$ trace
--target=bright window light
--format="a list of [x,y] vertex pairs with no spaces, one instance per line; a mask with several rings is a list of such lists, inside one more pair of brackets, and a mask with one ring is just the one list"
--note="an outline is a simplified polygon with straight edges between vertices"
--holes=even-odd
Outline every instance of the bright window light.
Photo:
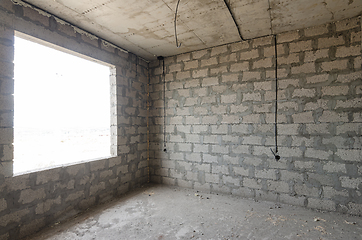
[[15,37],[15,57],[14,61],[15,69],[14,77],[15,81],[14,102],[14,174],[36,170],[87,160],[110,156],[110,83],[109,79],[110,67],[50,48],[40,44],[17,37]]

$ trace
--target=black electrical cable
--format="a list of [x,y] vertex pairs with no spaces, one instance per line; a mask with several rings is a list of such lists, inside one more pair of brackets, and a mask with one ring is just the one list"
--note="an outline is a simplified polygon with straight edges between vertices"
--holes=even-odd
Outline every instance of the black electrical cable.
[[163,92],[164,108],[164,150],[166,153],[166,89],[165,72],[165,68],[164,57],[163,60]]
[[167,151],[166,146],[166,89],[165,72],[165,68],[164,57],[162,56],[158,56],[157,58],[160,62],[162,59],[162,67],[163,85],[163,97],[164,105],[163,120],[163,132],[164,152],[166,152]]
[[149,184],[150,180],[150,132],[149,128],[150,124],[149,125],[150,117],[150,74],[149,69],[150,71],[149,65],[151,64],[147,63],[147,100],[147,117],[146,121],[147,125],[147,174],[148,178],[147,181]]
[[175,36],[176,42],[176,46],[177,48],[181,47],[181,42],[180,44],[178,43],[177,32],[177,26],[176,28],[177,23],[176,25],[177,20],[177,16],[178,8],[180,0],[178,0],[175,13],[174,26]]
[[278,74],[278,70],[277,53],[277,44],[276,35],[274,35],[275,54],[275,144],[276,152],[278,152],[277,134],[277,119],[278,103],[277,98],[278,100],[278,80],[277,82]]
[[276,160],[278,161],[280,158],[280,156],[278,152],[278,132],[277,123],[278,105],[278,73],[277,68],[278,70],[277,53],[277,42],[276,35],[274,35],[274,39],[275,55],[275,125],[274,123],[275,131],[275,153],[271,148],[271,150],[274,155]]

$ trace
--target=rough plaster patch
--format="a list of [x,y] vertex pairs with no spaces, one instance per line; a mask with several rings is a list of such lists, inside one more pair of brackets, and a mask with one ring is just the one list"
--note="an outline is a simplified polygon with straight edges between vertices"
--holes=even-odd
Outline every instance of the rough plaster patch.
[[49,18],[49,17],[53,16],[52,15],[36,7],[34,7],[20,0],[10,0],[16,5],[18,5],[24,7],[30,8],[38,12],[39,14]]

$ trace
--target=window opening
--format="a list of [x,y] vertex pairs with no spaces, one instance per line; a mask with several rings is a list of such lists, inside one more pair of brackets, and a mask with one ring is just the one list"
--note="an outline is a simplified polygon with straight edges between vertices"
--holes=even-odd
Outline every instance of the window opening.
[[107,157],[111,156],[110,109],[110,67],[31,41],[18,37],[24,35],[19,33],[15,38],[14,77],[15,81],[14,98],[14,174],[82,161]]

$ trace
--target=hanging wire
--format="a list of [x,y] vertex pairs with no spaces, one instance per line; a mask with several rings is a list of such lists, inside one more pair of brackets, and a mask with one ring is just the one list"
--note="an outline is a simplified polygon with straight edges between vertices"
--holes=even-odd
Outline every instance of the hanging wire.
[[178,43],[177,32],[177,23],[176,25],[177,20],[177,16],[178,8],[180,0],[178,0],[175,13],[174,26],[175,36],[176,42],[176,46],[177,48],[181,47],[181,43]]
[[278,152],[278,132],[277,123],[278,105],[278,75],[277,68],[278,70],[277,53],[277,42],[276,35],[274,35],[274,39],[275,55],[275,125],[274,123],[275,131],[275,152],[271,149],[272,152],[275,157],[275,158],[277,162],[280,158],[280,156]]
[[164,103],[163,112],[163,136],[164,148],[164,152],[166,152],[167,151],[166,146],[166,89],[165,72],[165,66],[164,57],[160,56],[157,58],[159,61],[159,63],[161,63],[161,59],[162,60],[162,67],[163,85],[163,105]]
[[278,104],[278,100],[277,102],[278,96],[278,80],[277,82],[278,74],[278,70],[277,53],[277,42],[276,35],[274,35],[274,39],[275,53],[275,146],[276,154],[278,151],[278,144],[277,139],[278,141],[277,134],[278,136],[277,122]]
[[166,149],[166,89],[165,72],[165,66],[164,57],[163,60],[163,91],[164,107],[164,152],[168,151]]
[[150,78],[149,67],[149,63],[147,63],[147,120],[146,118],[147,126],[147,168],[148,184],[150,181],[150,135],[149,125],[150,116],[149,118],[150,112],[149,114],[150,108]]

